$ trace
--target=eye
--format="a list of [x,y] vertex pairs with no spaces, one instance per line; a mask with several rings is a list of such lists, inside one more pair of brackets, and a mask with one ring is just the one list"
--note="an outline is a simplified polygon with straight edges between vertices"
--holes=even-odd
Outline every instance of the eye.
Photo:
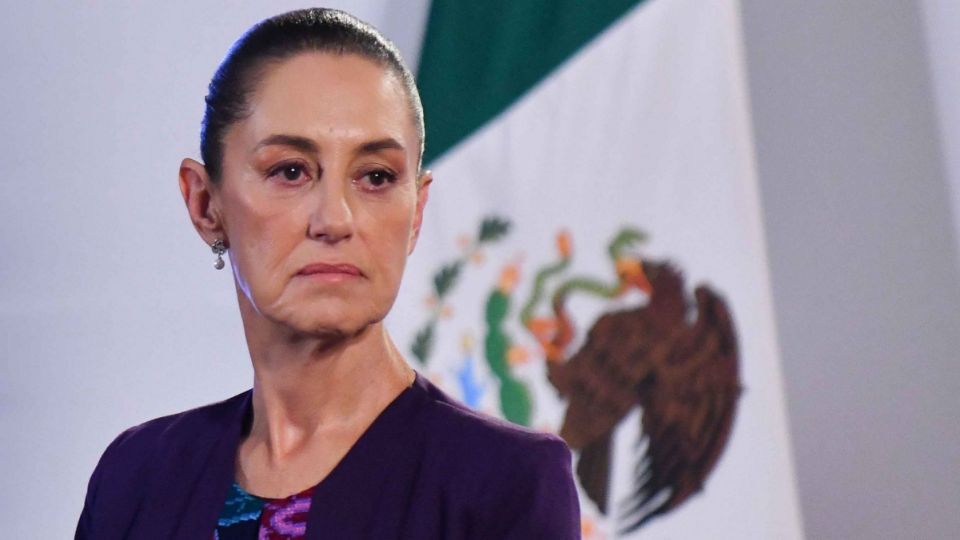
[[268,174],[269,178],[275,178],[284,183],[297,183],[307,178],[308,174],[307,167],[299,163],[284,163],[270,170]]
[[396,182],[397,178],[396,174],[384,169],[377,169],[366,173],[361,178],[364,182],[374,190],[384,189],[387,185]]
[[291,165],[283,168],[282,173],[285,179],[292,181],[299,179],[303,171],[301,167],[297,165]]

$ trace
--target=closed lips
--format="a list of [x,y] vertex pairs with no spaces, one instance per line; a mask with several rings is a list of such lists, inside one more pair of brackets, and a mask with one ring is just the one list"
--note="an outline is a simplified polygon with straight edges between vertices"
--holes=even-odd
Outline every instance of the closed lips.
[[298,275],[325,274],[343,274],[361,276],[362,274],[358,268],[349,264],[334,264],[316,263],[303,267],[298,273]]

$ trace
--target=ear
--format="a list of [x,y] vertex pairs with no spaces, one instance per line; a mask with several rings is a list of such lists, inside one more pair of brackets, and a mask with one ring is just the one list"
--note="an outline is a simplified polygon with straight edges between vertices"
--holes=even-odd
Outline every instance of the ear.
[[417,195],[417,203],[409,244],[408,255],[412,254],[416,245],[420,233],[423,217],[423,212],[429,196],[429,187],[433,180],[432,172],[428,170],[423,172],[418,180]]
[[192,159],[187,158],[182,161],[179,171],[179,186],[191,220],[195,228],[203,240],[209,245],[218,239],[222,239],[228,244],[224,231],[223,225],[216,199],[215,188],[206,170],[204,165]]

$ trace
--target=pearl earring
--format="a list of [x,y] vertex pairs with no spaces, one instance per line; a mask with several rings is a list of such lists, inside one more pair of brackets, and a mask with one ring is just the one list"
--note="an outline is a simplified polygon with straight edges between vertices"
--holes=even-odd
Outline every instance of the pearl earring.
[[223,259],[222,254],[226,252],[226,247],[224,241],[221,239],[216,239],[211,246],[212,252],[217,255],[217,257],[214,263],[214,268],[218,270],[223,269],[225,264]]

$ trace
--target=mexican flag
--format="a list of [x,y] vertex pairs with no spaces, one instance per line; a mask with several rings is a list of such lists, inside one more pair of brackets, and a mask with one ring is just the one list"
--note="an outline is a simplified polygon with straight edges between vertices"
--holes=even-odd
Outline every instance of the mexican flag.
[[798,538],[802,536],[788,434],[754,160],[737,0],[653,0],[466,2],[435,0],[430,9],[417,75],[427,121],[426,160],[435,177],[419,245],[409,265],[390,329],[419,371],[466,404],[518,424],[559,434],[570,445],[581,499],[583,538]]

